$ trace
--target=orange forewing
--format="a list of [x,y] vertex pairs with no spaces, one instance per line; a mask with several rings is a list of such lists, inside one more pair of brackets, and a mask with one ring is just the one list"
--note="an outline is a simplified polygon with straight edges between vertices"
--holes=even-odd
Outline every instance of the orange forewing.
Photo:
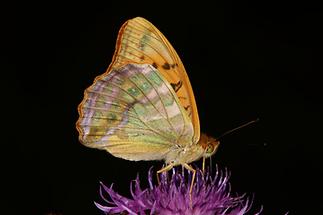
[[150,64],[159,70],[159,71],[171,85],[175,91],[181,104],[185,109],[192,121],[194,128],[194,138],[193,142],[196,144],[200,137],[200,129],[198,113],[192,88],[183,64],[175,50],[165,37],[153,24],[141,17],[137,17],[124,23],[119,32],[115,51],[112,62],[105,74],[109,73],[114,68],[118,68],[126,64],[132,63],[143,64]]

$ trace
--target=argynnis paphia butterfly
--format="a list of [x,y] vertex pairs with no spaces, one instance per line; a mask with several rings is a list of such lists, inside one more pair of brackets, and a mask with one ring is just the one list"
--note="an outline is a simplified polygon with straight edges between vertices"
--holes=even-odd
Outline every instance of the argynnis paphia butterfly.
[[105,150],[117,157],[133,161],[146,160],[162,160],[166,161],[166,167],[158,171],[158,173],[170,170],[173,166],[181,165],[195,174],[195,170],[188,164],[203,157],[203,169],[206,157],[213,155],[219,145],[219,141],[200,132],[198,113],[191,85],[182,62],[173,47],[159,30],[144,18],[138,17],[125,22],[120,29],[112,62],[105,73],[97,77],[92,85],[85,90],[84,98],[78,108],[80,117],[76,123],[80,141],[86,146]]

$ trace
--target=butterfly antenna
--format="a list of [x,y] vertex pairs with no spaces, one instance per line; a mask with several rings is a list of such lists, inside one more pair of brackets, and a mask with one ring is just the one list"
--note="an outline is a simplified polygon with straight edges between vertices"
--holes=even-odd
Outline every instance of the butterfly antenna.
[[235,128],[228,131],[227,131],[218,137],[217,140],[218,140],[223,137],[237,130],[247,126],[251,124],[255,123],[259,121],[259,118],[256,119],[241,125]]

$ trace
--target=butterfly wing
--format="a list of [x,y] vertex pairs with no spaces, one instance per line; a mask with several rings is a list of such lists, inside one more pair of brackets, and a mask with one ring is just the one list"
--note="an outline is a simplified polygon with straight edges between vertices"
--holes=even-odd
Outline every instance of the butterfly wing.
[[85,92],[84,99],[79,106],[79,112],[80,116],[77,125],[80,141],[87,146],[106,150],[115,156],[130,160],[156,160],[165,159],[167,154],[180,144],[184,145],[188,143],[192,143],[193,132],[193,127],[189,117],[181,105],[174,91],[157,69],[147,64],[140,65],[134,64],[128,64],[117,69],[113,69],[108,74],[104,74],[96,78],[95,82]]
[[152,24],[143,18],[137,17],[126,22],[121,28],[119,32],[115,51],[113,59],[106,73],[108,73],[114,68],[118,68],[129,63],[134,64],[149,64],[157,68],[163,77],[168,81],[175,91],[180,103],[184,108],[190,117],[194,127],[194,133],[193,142],[196,143],[200,137],[200,127],[197,107],[191,85],[183,64],[175,50],[162,33]]

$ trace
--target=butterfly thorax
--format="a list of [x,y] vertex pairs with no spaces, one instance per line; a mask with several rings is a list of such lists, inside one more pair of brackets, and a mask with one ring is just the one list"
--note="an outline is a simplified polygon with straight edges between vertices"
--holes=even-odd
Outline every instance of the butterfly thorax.
[[190,163],[200,159],[202,157],[209,157],[213,155],[217,150],[220,142],[216,139],[206,134],[202,133],[198,142],[195,145],[194,143],[184,146],[180,144],[175,145],[173,149],[167,154],[165,161],[167,164],[172,163],[175,165],[180,165],[186,163]]
[[165,159],[165,163],[169,164],[172,163],[175,165],[180,165],[186,163],[190,163],[195,161],[199,159],[203,156],[204,152],[204,150],[200,145],[196,144],[192,144],[184,147],[178,146],[180,145],[175,146],[176,148],[170,151],[167,155]]

